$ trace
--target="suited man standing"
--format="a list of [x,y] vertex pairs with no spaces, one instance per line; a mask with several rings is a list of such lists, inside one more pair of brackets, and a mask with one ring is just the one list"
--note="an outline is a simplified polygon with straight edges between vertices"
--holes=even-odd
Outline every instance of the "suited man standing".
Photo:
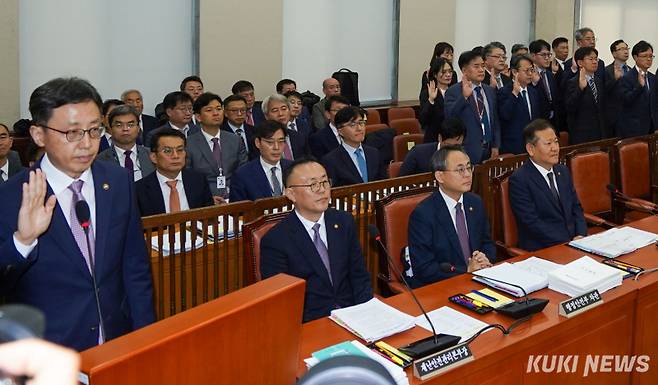
[[340,145],[341,139],[334,121],[336,113],[342,109],[350,105],[348,100],[342,96],[338,95],[329,96],[325,101],[325,113],[328,123],[325,127],[312,134],[309,138],[309,144],[311,153],[316,159],[320,159],[325,155]]
[[542,98],[543,108],[554,127],[561,131],[566,129],[566,118],[564,110],[564,104],[561,90],[559,86],[559,81],[553,73],[551,69],[552,63],[551,59],[553,54],[550,52],[551,46],[544,40],[540,39],[529,43],[529,49],[532,60],[535,66],[532,82],[532,86],[538,91]]
[[245,123],[247,107],[246,99],[239,95],[229,95],[224,101],[224,121],[221,127],[222,130],[236,134],[243,142],[248,152],[249,159],[252,159],[258,156],[258,152],[254,145],[254,128],[252,125]]
[[139,121],[140,133],[138,137],[138,144],[149,145],[143,141],[147,133],[159,127],[158,120],[153,116],[142,113],[144,108],[142,95],[140,91],[136,89],[130,89],[125,91],[121,95],[121,100],[126,104],[133,106],[137,111],[139,115]]
[[651,109],[651,91],[655,86],[655,75],[649,72],[654,56],[652,46],[647,42],[643,40],[634,45],[631,52],[636,65],[623,76],[620,81],[620,86],[623,99],[623,105],[621,115],[619,122],[617,135],[623,138],[645,135],[652,133],[655,129],[652,120],[653,115]]
[[126,169],[134,181],[138,181],[143,177],[153,172],[155,169],[149,157],[149,150],[145,147],[136,143],[140,131],[138,119],[138,113],[136,109],[129,105],[121,105],[113,109],[110,113],[108,119],[109,128],[112,138],[112,146],[98,154],[97,159],[112,162]]
[[213,205],[214,201],[204,175],[190,169],[185,169],[186,149],[186,138],[179,130],[164,128],[153,134],[151,143],[150,159],[156,167],[156,171],[146,176],[136,183],[137,201],[141,216],[147,216],[181,211]]
[[421,202],[414,210],[409,218],[408,237],[411,266],[414,273],[411,283],[413,287],[420,287],[453,276],[441,270],[440,264],[446,262],[458,268],[463,268],[470,272],[491,266],[491,261],[495,260],[495,245],[491,239],[489,225],[481,199],[475,194],[469,192],[472,183],[473,165],[460,145],[447,145],[438,150],[432,157],[431,163],[435,178],[439,185],[439,190]]
[[568,167],[559,164],[559,142],[554,128],[548,121],[540,119],[532,122],[524,129],[525,146],[530,158],[510,176],[509,199],[517,224],[519,248],[532,251],[570,241],[587,235],[587,229],[581,205],[575,190]]
[[[153,298],[150,268],[138,211],[135,205],[134,187],[126,172],[105,162],[94,162],[102,132],[99,94],[91,84],[78,78],[56,78],[38,87],[31,95],[29,105],[33,123],[29,131],[36,144],[45,148],[45,154],[34,168],[22,172],[0,186],[0,194],[6,201],[0,208],[0,269],[6,274],[1,284],[8,301],[33,306],[44,312],[47,322],[44,336],[47,340],[79,350],[86,349],[154,322]],[[89,208],[88,244],[75,207],[83,200]]]
[[11,150],[13,143],[13,139],[10,135],[8,127],[0,122],[0,184],[4,183],[11,177],[17,174],[24,169],[20,161],[20,158],[17,152]]
[[263,280],[279,273],[284,273],[304,279],[306,283],[303,316],[303,323],[322,317],[328,316],[333,309],[351,306],[368,301],[373,298],[370,276],[366,268],[353,218],[349,213],[329,208],[330,192],[331,184],[322,165],[311,159],[298,159],[284,172],[285,196],[294,203],[294,210],[263,236],[260,248],[260,266]]
[[610,45],[610,49],[614,62],[605,67],[606,115],[606,120],[608,124],[608,128],[607,137],[613,137],[618,130],[617,128],[623,105],[623,96],[621,92],[621,78],[631,69],[626,63],[630,55],[629,47],[623,40],[619,39],[614,42]]
[[287,130],[279,121],[267,120],[256,127],[255,136],[255,144],[259,151],[259,158],[250,161],[238,168],[234,174],[231,182],[230,197],[231,202],[250,200],[283,195],[283,173],[292,162],[282,158],[284,147],[286,143]]
[[525,152],[525,147],[523,137],[523,128],[532,120],[546,117],[546,115],[539,91],[531,86],[535,68],[529,56],[523,55],[518,55],[511,58],[511,67],[513,82],[498,91],[499,111],[501,126],[501,148],[503,153],[521,154]]
[[485,76],[483,82],[493,88],[498,90],[503,88],[504,86],[512,83],[512,79],[501,72],[504,71],[507,57],[506,54],[506,48],[502,43],[495,41],[486,45],[483,50],[483,57],[485,64]]
[[[327,100],[333,96],[341,96],[341,89],[340,84],[337,79],[331,78],[326,78],[322,84],[322,90],[325,96],[319,101],[313,105],[312,112],[312,123],[316,132],[322,129],[328,125],[330,121],[327,115],[328,108],[327,107]],[[350,104],[348,100],[346,104]]]
[[582,47],[575,51],[574,57],[579,67],[578,76],[568,80],[565,95],[565,103],[569,132],[569,144],[577,144],[599,140],[607,136],[606,107],[605,89],[602,80],[595,76],[598,65],[598,51],[592,47]]
[[342,109],[335,114],[335,123],[342,140],[342,144],[323,157],[321,161],[333,183],[336,187],[379,180],[387,178],[384,164],[382,163],[379,151],[373,147],[361,145],[365,137],[366,111],[353,105]]
[[[596,48],[596,38],[592,29],[584,26],[583,28],[576,30],[574,34],[576,44],[578,48],[587,47]],[[564,63],[564,72],[560,81],[561,89],[566,89],[566,82],[577,75],[578,69],[577,60],[576,62],[573,57],[568,59]],[[600,59],[598,59],[598,66],[595,75],[602,83],[605,79],[605,63]]]
[[307,137],[297,131],[288,127],[291,119],[291,109],[289,100],[284,95],[278,94],[272,94],[264,99],[262,103],[262,109],[266,119],[277,121],[285,126],[287,131],[286,144],[283,149],[283,158],[289,160],[307,156],[309,151],[308,146]]
[[472,162],[478,164],[488,159],[498,157],[500,145],[500,129],[496,96],[494,89],[483,83],[485,72],[483,58],[475,51],[466,51],[460,55],[458,63],[463,75],[462,81],[448,88],[445,95],[445,112],[446,118],[456,117],[462,120],[466,128],[464,147]]

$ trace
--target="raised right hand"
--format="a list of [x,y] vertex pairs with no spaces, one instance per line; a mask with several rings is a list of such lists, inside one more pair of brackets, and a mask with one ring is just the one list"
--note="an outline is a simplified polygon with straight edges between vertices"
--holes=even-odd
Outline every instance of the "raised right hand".
[[473,88],[472,83],[469,79],[463,78],[462,81],[462,93],[464,98],[467,99],[473,94]]
[[579,72],[579,87],[581,91],[585,89],[586,86],[587,88],[587,80],[586,78],[584,69],[581,68]]
[[437,82],[434,80],[430,80],[427,85],[428,93],[428,98],[430,103],[434,103],[435,100],[438,95],[438,91]]
[[28,183],[23,183],[22,200],[18,215],[18,229],[14,235],[18,241],[25,245],[30,245],[42,234],[48,229],[51,221],[54,208],[56,204],[56,197],[53,193],[44,203],[45,196],[47,191],[47,184],[45,175],[39,168],[35,171],[30,171]]

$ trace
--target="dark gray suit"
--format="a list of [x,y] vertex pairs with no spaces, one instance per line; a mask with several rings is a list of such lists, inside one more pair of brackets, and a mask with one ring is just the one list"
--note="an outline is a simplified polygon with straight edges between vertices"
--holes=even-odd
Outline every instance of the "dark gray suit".
[[[141,171],[142,178],[146,176],[156,170],[149,156],[150,150],[146,147],[141,145],[137,145],[137,153],[138,167]],[[97,160],[113,162],[118,165],[120,165],[117,153],[113,145],[107,149],[99,153],[96,158]]]
[[[190,135],[187,139],[187,167],[201,173],[206,176],[212,195],[216,196],[220,195],[217,185],[217,178],[219,175],[219,167],[212,154],[212,149],[201,131]],[[243,141],[235,134],[225,131],[220,130],[220,143],[223,174],[226,178],[227,187],[230,183],[230,178],[234,171],[241,165],[248,161],[247,151]]]

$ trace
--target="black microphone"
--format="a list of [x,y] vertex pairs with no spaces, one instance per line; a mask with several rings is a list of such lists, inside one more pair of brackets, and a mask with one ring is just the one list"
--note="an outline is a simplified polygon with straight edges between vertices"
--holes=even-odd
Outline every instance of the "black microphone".
[[98,288],[95,273],[95,263],[91,248],[89,236],[90,218],[90,210],[87,202],[83,200],[78,200],[75,205],[75,210],[78,221],[82,228],[85,234],[87,249],[89,257],[89,261],[93,286],[99,319],[99,332],[102,341],[106,341],[105,336],[105,330],[98,292]]
[[608,184],[606,187],[613,196],[618,198],[624,202],[629,203],[631,208],[652,214],[658,214],[658,209],[655,204],[645,201],[631,197],[621,191],[613,184]]
[[[523,318],[542,311],[548,303],[549,299],[544,299],[528,298],[527,294],[523,287],[515,284],[487,277],[479,277],[483,279],[519,288],[525,297],[521,300],[510,303],[494,309],[500,313],[511,317],[515,319]],[[451,264],[446,262],[440,263],[440,268],[443,272],[450,273],[467,273],[467,270],[462,268],[458,268]],[[500,290],[507,291],[503,288],[497,287],[493,287]],[[486,284],[488,283],[477,280],[480,282]]]
[[455,345],[460,341],[461,337],[452,335],[442,334],[437,334],[434,326],[425,310],[404,277],[404,275],[398,270],[381,238],[378,228],[373,224],[369,224],[369,230],[370,236],[377,242],[384,252],[387,258],[389,265],[401,279],[406,289],[420,309],[431,328],[433,335],[399,348],[404,353],[414,358],[424,357],[439,351],[444,350]]

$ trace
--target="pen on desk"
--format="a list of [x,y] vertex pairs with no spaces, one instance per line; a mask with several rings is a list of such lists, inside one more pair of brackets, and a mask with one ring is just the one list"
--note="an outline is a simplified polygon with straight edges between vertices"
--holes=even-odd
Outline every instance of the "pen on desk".
[[376,352],[385,358],[401,366],[404,366],[404,362],[400,358],[385,350],[375,345],[375,352]]
[[488,300],[493,302],[497,302],[499,300],[495,298],[487,295],[477,290],[471,290],[471,294],[472,293],[476,294]]
[[379,341],[375,343],[375,345],[388,351],[398,356],[407,361],[413,361],[413,359],[409,356],[400,351],[396,348],[390,345],[383,341]]

